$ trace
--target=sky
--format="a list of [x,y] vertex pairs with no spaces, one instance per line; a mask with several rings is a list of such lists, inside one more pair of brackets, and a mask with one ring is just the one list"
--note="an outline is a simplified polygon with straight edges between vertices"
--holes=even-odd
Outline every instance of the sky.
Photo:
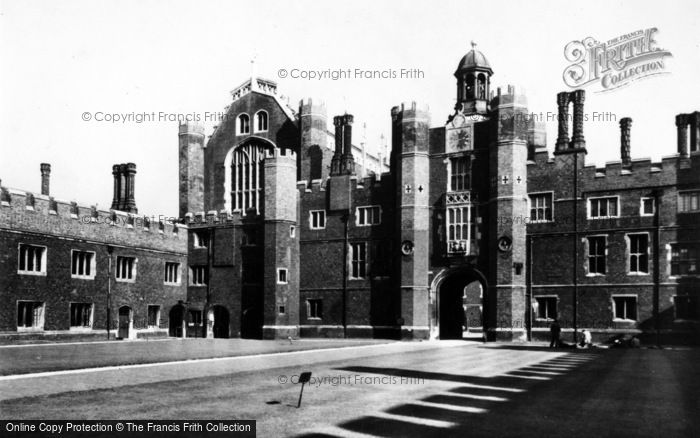
[[[601,94],[601,86],[587,88],[585,112],[611,115],[584,123],[588,154],[586,163],[600,165],[619,159],[619,118],[632,117],[632,157],[658,159],[676,153],[675,114],[700,110],[700,3],[696,1],[533,1],[521,2],[485,1],[292,1],[32,1],[0,0],[0,177],[4,186],[31,191],[40,191],[40,162],[52,163],[51,195],[108,210],[112,197],[112,164],[128,162],[137,163],[136,199],[140,214],[174,216],[178,210],[178,121],[165,119],[199,116],[209,135],[215,122],[203,118],[224,110],[231,100],[230,91],[250,77],[252,59],[256,75],[278,82],[278,92],[296,109],[300,99],[309,97],[326,102],[329,118],[347,111],[355,116],[354,143],[364,131],[369,148],[379,147],[381,134],[390,137],[390,107],[413,100],[430,107],[432,126],[443,126],[455,103],[456,83],[453,73],[473,40],[493,66],[492,89],[513,84],[526,91],[531,112],[556,112],[556,92],[573,90],[563,82],[563,71],[569,64],[563,50],[569,42],[591,37],[603,42],[638,30],[656,28],[655,43],[673,55],[664,59],[664,73]],[[289,77],[293,72],[330,70],[391,70],[418,69],[423,73],[415,78],[302,79]],[[108,114],[155,114],[156,121],[107,121]],[[556,137],[556,120],[547,122],[548,150],[552,151]]]

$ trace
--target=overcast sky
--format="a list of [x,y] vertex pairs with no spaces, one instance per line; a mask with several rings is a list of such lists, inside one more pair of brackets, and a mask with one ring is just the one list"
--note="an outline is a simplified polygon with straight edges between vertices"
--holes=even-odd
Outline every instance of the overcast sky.
[[[594,1],[576,2],[420,1],[382,2],[377,0],[342,2],[316,1],[16,1],[0,0],[0,129],[0,177],[4,186],[34,191],[40,190],[39,162],[52,163],[52,196],[109,209],[112,195],[111,164],[131,161],[137,163],[136,200],[141,213],[175,215],[178,209],[177,122],[115,123],[82,120],[83,113],[134,113],[203,114],[221,111],[231,100],[230,91],[250,76],[250,59],[255,58],[257,75],[278,81],[278,90],[296,108],[300,99],[310,96],[327,102],[329,116],[346,111],[355,115],[356,134],[366,122],[369,146],[379,145],[379,135],[389,135],[390,107],[412,99],[430,105],[433,126],[441,126],[454,106],[455,88],[454,70],[474,39],[493,67],[492,89],[513,83],[526,89],[531,112],[556,112],[556,92],[570,90],[563,82],[565,44],[588,37],[604,41],[642,29],[657,27],[656,44],[674,55],[664,60],[667,74],[651,77],[614,91],[599,94],[600,86],[587,91],[586,112],[613,113],[615,120],[585,123],[589,165],[619,159],[619,118],[632,116],[632,156],[657,159],[676,152],[675,114],[700,110],[700,3],[696,1]],[[278,77],[279,70],[349,69],[369,70],[421,69],[424,77],[415,79],[379,79],[309,80]],[[550,152],[556,137],[556,121],[547,124]],[[214,123],[205,123],[209,134]]]

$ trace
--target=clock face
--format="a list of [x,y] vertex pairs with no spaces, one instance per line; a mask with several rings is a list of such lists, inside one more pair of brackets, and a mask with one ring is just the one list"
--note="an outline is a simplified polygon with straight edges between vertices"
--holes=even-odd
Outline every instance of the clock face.
[[404,255],[409,255],[413,253],[414,246],[412,241],[403,241],[401,245],[401,250]]
[[497,243],[499,251],[503,252],[510,251],[511,247],[512,247],[512,243],[511,239],[507,236],[503,236],[498,239],[498,243]]

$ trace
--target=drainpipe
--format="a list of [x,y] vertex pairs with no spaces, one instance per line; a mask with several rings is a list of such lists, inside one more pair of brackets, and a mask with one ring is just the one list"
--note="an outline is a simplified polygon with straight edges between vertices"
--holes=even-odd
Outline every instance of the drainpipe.
[[344,224],[344,234],[343,257],[343,270],[342,293],[342,315],[343,337],[347,339],[347,293],[348,271],[348,253],[349,237],[348,232],[349,212],[340,217]]
[[110,338],[111,324],[111,286],[112,264],[112,260],[113,246],[107,246],[108,258],[108,277],[107,300],[107,340],[111,339]]
[[573,182],[574,188],[573,199],[574,197],[573,212],[573,245],[572,249],[573,253],[573,330],[574,328],[573,339],[575,345],[577,342],[577,328],[578,323],[577,319],[578,307],[578,253],[577,249],[578,243],[578,153],[574,153],[574,178]]
[[532,322],[533,318],[532,311],[532,285],[533,281],[532,274],[533,265],[532,261],[533,251],[533,243],[534,239],[532,235],[528,235],[526,240],[527,256],[526,286],[526,306],[527,310],[526,317],[526,330],[527,340],[532,342]]
[[661,191],[659,190],[654,190],[653,195],[655,212],[654,217],[654,245],[653,249],[654,253],[654,260],[653,267],[654,271],[653,282],[653,311],[655,331],[656,348],[661,348],[660,341],[660,253],[660,223]]
[[212,255],[215,238],[215,232],[214,228],[210,228],[207,250],[207,268],[206,291],[206,295],[202,318],[203,332],[203,338],[207,338],[208,332],[208,311],[210,303],[211,295],[212,261]]

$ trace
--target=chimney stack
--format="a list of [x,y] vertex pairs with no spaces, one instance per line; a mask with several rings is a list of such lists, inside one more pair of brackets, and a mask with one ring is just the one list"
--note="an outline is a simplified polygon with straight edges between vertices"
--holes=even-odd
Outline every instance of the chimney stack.
[[676,116],[677,136],[677,142],[678,152],[681,157],[688,158],[688,144],[687,140],[688,134],[688,119],[686,114],[680,114]]
[[340,175],[340,164],[342,156],[343,150],[343,125],[342,116],[335,116],[333,120],[335,128],[335,148],[331,163],[331,176],[335,176]]
[[354,158],[352,152],[352,125],[354,121],[354,116],[346,114],[342,116],[343,128],[343,144],[344,148],[341,163],[341,174],[351,175],[354,174]]
[[40,163],[41,179],[41,194],[49,197],[50,191],[50,181],[51,165],[47,163]]
[[136,165],[133,163],[127,163],[123,164],[114,164],[112,173],[114,177],[112,209],[132,213],[137,213],[135,201],[135,183]]
[[632,119],[628,117],[620,119],[621,151],[621,159],[623,167],[631,167],[631,131]]

